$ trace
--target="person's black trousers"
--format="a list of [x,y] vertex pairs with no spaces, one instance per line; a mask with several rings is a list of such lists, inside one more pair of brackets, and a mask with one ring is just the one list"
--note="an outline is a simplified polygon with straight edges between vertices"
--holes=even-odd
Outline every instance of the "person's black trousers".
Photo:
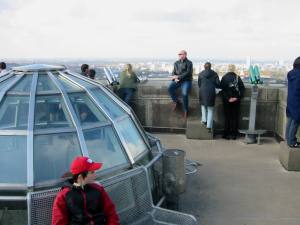
[[224,117],[225,115],[224,122],[224,136],[228,136],[231,135],[231,136],[236,137],[238,134],[239,116],[240,102],[233,102],[235,103],[225,102],[223,100],[224,110]]

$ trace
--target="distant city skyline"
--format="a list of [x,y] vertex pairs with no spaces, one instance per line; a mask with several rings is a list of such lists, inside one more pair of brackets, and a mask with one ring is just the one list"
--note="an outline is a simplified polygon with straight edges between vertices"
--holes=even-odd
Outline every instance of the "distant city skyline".
[[160,0],[144,1],[138,0],[120,1],[114,0],[108,1],[86,0],[13,0],[0,0],[0,11],[1,43],[0,60],[9,59],[112,59],[120,60],[141,59],[160,59],[175,60],[180,49],[187,49],[189,58],[199,60],[215,59],[220,60],[246,60],[250,55],[252,60],[262,60],[291,61],[299,55],[300,49],[298,22],[300,18],[299,10],[300,2],[296,0],[283,1],[279,0],[268,0],[264,1],[256,0],[249,1],[241,0],[212,0],[208,1],[200,0],[188,0],[184,2],[177,0]]

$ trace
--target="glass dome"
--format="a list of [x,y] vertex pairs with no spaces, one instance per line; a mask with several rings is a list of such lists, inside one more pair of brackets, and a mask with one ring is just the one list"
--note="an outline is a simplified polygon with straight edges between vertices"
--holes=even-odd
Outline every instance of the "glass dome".
[[1,154],[0,163],[0,171],[5,171],[0,177],[0,186],[1,190],[27,189],[33,187],[47,187],[59,182],[62,176],[68,172],[70,163],[76,155],[88,156],[95,161],[103,162],[103,168],[99,173],[111,173],[131,167],[150,152],[150,148],[147,137],[129,107],[104,86],[79,74],[71,72],[63,66],[52,66],[39,64],[12,68],[10,72],[0,77],[0,150]]

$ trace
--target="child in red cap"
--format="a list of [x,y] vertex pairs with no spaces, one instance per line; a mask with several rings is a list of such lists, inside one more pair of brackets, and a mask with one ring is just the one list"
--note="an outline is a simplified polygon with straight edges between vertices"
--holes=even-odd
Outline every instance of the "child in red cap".
[[96,177],[95,171],[102,167],[102,163],[93,162],[90,158],[81,156],[75,158],[71,165],[70,171],[73,176],[73,178],[64,183],[54,202],[52,216],[52,225],[119,225],[119,219],[116,213],[115,206],[102,186],[94,182]]

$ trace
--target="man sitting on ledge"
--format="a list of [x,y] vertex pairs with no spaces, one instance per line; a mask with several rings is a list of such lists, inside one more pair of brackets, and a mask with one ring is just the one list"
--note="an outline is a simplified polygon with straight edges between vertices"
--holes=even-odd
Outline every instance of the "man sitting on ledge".
[[168,91],[173,101],[173,106],[172,108],[174,112],[179,105],[179,101],[177,96],[175,92],[180,86],[182,90],[183,102],[183,115],[186,120],[188,113],[188,96],[192,86],[193,65],[191,61],[187,59],[187,51],[183,50],[179,52],[178,57],[179,55],[179,60],[174,63],[174,67],[171,78],[172,80],[168,88]]
[[86,225],[90,224],[97,225],[119,225],[119,219],[116,213],[115,207],[108,195],[105,191],[103,187],[98,184],[94,183],[96,177],[94,172],[102,167],[102,163],[97,163],[86,157],[79,156],[75,158],[71,165],[70,171],[74,177],[65,183],[56,198],[53,205],[52,220],[52,225]]

